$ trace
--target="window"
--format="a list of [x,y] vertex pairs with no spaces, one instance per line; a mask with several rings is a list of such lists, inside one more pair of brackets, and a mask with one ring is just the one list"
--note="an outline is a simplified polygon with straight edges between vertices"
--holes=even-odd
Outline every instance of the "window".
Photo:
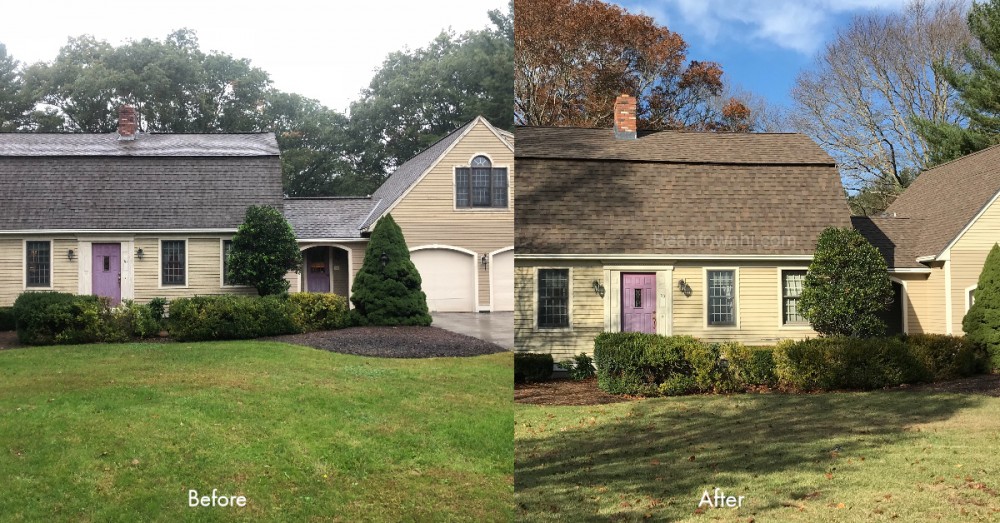
[[232,281],[230,274],[230,265],[229,258],[233,243],[232,240],[223,240],[222,245],[222,265],[223,285],[228,286],[235,285]]
[[564,328],[569,327],[569,269],[538,269],[538,327],[543,328]]
[[27,241],[26,244],[26,287],[51,287],[51,242],[47,241]]
[[806,272],[805,270],[790,270],[781,272],[782,278],[782,322],[784,325],[797,324],[807,324],[806,320],[800,313],[798,304],[801,296]]
[[712,270],[707,272],[708,288],[708,325],[735,325],[734,303],[735,289],[735,270]]
[[186,285],[186,242],[183,240],[165,240],[161,242],[161,253],[162,285]]
[[481,155],[473,158],[470,167],[457,168],[455,176],[456,194],[456,208],[473,208],[477,207],[494,208],[508,208],[508,176],[506,168],[493,168],[491,161],[486,157]]
[[966,313],[975,303],[975,292],[978,286],[973,286],[967,290],[967,302]]

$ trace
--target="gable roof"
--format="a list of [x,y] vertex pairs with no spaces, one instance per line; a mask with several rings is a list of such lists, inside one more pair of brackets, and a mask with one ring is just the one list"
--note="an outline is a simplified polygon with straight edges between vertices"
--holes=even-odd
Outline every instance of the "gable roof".
[[117,133],[94,134],[89,133],[0,133],[0,156],[157,156],[278,156],[279,150],[274,134],[270,133],[189,134],[139,134],[136,140],[119,141]]
[[0,232],[28,231],[129,230],[233,230],[243,221],[248,205],[272,205],[281,211],[283,200],[280,162],[274,136],[269,134],[239,135],[143,135],[133,142],[118,142],[114,135],[56,134],[0,134]]
[[482,115],[477,117],[439,140],[397,168],[375,192],[372,196],[378,202],[370,215],[360,227],[366,230],[394,206],[408,191],[415,184],[432,168],[439,162],[448,151],[478,123],[482,122],[486,127],[496,134],[499,140],[508,147],[513,149],[513,139],[504,138],[503,131],[494,128]]
[[919,242],[920,234],[925,225],[925,220],[918,218],[903,218],[887,216],[868,217],[864,216],[853,216],[851,220],[853,227],[878,249],[889,268],[905,268],[910,269],[927,268],[915,260],[920,256],[915,249]]
[[358,198],[336,197],[326,197],[324,198],[287,198],[284,202],[284,213],[298,239],[346,239],[361,238],[360,224],[370,215],[375,203],[370,197]]
[[516,129],[516,181],[515,246],[519,254],[635,254],[720,256],[759,255],[786,256],[812,254],[818,234],[827,226],[850,226],[850,215],[835,162],[807,137],[794,134],[736,134],[673,132],[641,133],[636,140],[617,140],[611,130],[526,127]]
[[943,253],[1000,192],[1000,144],[926,170],[887,208],[886,215],[922,219],[919,236],[912,236],[908,239],[914,244],[908,247],[918,257],[937,256]]

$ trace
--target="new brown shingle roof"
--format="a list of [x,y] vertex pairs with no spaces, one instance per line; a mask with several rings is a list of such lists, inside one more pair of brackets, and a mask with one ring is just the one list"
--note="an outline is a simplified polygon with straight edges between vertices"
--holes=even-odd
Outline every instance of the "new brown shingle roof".
[[915,243],[907,248],[918,257],[939,255],[993,198],[1000,190],[1000,144],[944,164],[924,172],[889,207],[885,213],[899,217],[922,218],[919,237],[911,239]]
[[548,128],[519,128],[516,132],[516,185],[515,245],[521,254],[809,255],[820,232],[827,226],[850,227],[850,216],[839,174],[832,159],[807,137],[793,134],[725,134],[674,132],[647,133],[634,140],[616,140],[611,130]]
[[866,217],[860,216],[851,217],[852,225],[871,243],[878,249],[890,268],[927,268],[915,260],[919,256],[915,248],[920,242],[920,236],[925,220],[918,218],[903,218],[887,216]]

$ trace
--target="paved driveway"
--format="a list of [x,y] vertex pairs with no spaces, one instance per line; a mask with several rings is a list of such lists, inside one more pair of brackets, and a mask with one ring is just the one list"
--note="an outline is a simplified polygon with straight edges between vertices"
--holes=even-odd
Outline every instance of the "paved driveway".
[[433,326],[474,337],[496,344],[508,349],[513,349],[514,343],[513,320],[513,312],[496,312],[492,313],[432,313]]

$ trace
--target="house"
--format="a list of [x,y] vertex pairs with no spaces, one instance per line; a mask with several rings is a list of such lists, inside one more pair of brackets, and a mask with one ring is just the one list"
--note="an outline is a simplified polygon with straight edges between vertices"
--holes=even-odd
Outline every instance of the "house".
[[282,189],[279,150],[273,134],[150,134],[138,132],[134,109],[121,108],[118,132],[105,134],[0,134],[0,306],[10,305],[22,291],[47,290],[107,296],[115,303],[124,298],[144,302],[158,296],[170,298],[200,294],[253,294],[253,289],[230,284],[224,261],[231,240],[249,205],[270,205],[282,211],[294,229],[305,258],[302,271],[287,275],[292,291],[332,292],[349,297],[354,277],[363,262],[369,234],[379,218],[390,212],[402,227],[433,310],[513,310],[513,205],[508,176],[513,163],[513,137],[478,117],[400,166],[373,196],[358,198],[284,198]]
[[515,161],[518,212],[515,221],[515,349],[551,353],[558,359],[592,350],[594,336],[603,331],[635,331],[665,334],[686,334],[712,341],[734,340],[749,344],[771,344],[781,339],[817,336],[796,309],[803,279],[820,232],[828,226],[850,227],[850,213],[835,163],[815,142],[800,134],[703,133],[671,131],[636,133],[634,97],[622,96],[615,103],[615,129],[518,127]]
[[1000,146],[994,146],[923,172],[888,208],[882,216],[853,218],[855,227],[880,250],[886,260],[897,296],[898,307],[893,314],[897,328],[909,333],[963,334],[962,320],[974,300],[973,292],[989,251],[1000,238],[1000,167]]
[[[514,233],[513,187],[510,182],[514,164],[513,135],[492,126],[485,118],[477,117],[399,166],[370,198],[336,199],[289,199],[285,201],[285,213],[305,250],[306,264],[300,279],[292,282],[292,290],[325,291],[323,276],[315,277],[317,269],[329,265],[334,276],[346,264],[346,272],[353,275],[360,267],[367,239],[378,220],[390,212],[402,230],[414,263],[422,277],[422,285],[431,311],[513,311]],[[341,289],[349,289],[352,282],[348,280]]]

